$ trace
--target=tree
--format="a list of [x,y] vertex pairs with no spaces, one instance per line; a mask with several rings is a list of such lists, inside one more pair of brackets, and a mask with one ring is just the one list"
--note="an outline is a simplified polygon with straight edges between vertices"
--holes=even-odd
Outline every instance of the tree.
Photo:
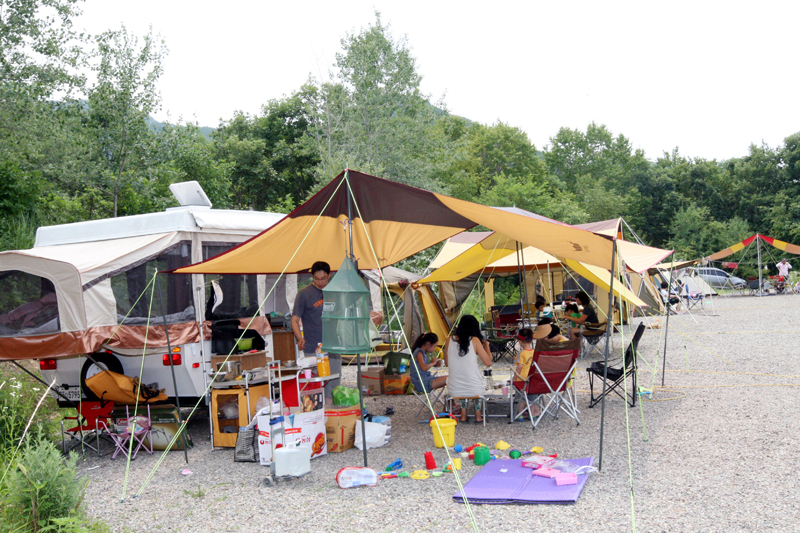
[[121,195],[136,196],[138,188],[144,187],[153,176],[147,163],[152,151],[154,132],[149,123],[149,116],[159,108],[161,98],[155,85],[163,71],[162,60],[166,52],[165,43],[153,37],[152,32],[144,36],[141,48],[138,38],[129,34],[123,25],[122,30],[105,32],[96,38],[98,62],[96,69],[97,80],[88,93],[88,113],[86,126],[92,133],[94,144],[94,155],[98,166],[99,178],[92,184],[109,195],[113,203],[113,217],[118,215]]
[[335,74],[331,74],[327,82],[315,82],[316,88],[312,136],[319,152],[321,161],[318,170],[318,181],[324,183],[347,166],[413,185],[437,189],[437,185],[431,182],[438,162],[430,156],[439,150],[442,138],[433,136],[437,131],[432,127],[439,113],[419,91],[420,78],[405,39],[395,41],[377,13],[375,23],[358,33],[348,33],[341,41],[343,50],[336,55]]

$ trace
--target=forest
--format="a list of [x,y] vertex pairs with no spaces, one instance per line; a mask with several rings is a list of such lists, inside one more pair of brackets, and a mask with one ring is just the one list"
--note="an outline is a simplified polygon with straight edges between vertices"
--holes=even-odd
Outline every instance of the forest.
[[447,104],[421,92],[419,74],[408,41],[394,37],[377,12],[373,23],[359,32],[346,32],[326,79],[311,78],[289,95],[267,100],[257,114],[239,112],[215,126],[209,136],[191,121],[156,126],[151,117],[160,110],[159,82],[168,45],[152,33],[134,36],[123,27],[95,35],[77,34],[72,24],[80,8],[79,0],[0,0],[0,249],[31,248],[37,226],[154,212],[175,205],[168,184],[197,179],[216,207],[288,212],[347,167],[396,181],[492,206],[515,206],[571,224],[622,217],[646,244],[677,249],[678,258],[694,258],[722,249],[756,232],[798,244],[800,237],[800,132],[787,137],[780,147],[753,144],[741,157],[722,161],[701,159],[668,148],[656,156],[634,148],[631,140],[601,124],[589,123],[584,130],[563,128],[553,133],[547,146],[535,147],[509,116],[493,124],[481,124],[448,112]]

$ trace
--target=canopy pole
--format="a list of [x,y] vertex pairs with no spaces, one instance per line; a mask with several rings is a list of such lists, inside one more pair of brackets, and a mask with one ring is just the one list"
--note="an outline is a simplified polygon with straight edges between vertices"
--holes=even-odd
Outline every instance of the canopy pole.
[[613,310],[614,298],[613,287],[615,276],[615,269],[617,250],[617,239],[615,238],[612,243],[612,249],[609,290],[609,303],[607,319],[606,340],[604,351],[604,359],[603,386],[601,408],[600,437],[600,445],[598,465],[598,469],[602,471],[603,445],[604,423],[605,400],[607,391],[607,378],[609,351],[610,337],[611,331],[614,327],[613,318]]
[[[547,269],[548,277],[547,275],[548,286],[548,290],[550,294],[550,298],[549,300],[551,305],[553,305],[554,300],[553,287],[553,282],[552,275],[550,269],[550,262],[548,259],[547,265]],[[563,281],[563,277],[562,275],[562,279]]]
[[[186,437],[186,429],[184,425],[181,409],[179,394],[176,381],[173,361],[171,345],[166,318],[166,308],[164,302],[162,290],[157,278],[155,282],[158,289],[160,303],[162,310],[162,317],[168,351],[168,356],[173,384],[178,415],[178,420],[182,429],[181,434],[185,459],[185,461],[188,465],[188,447]],[[202,337],[202,327],[201,329],[201,339]],[[212,436],[212,446],[213,444],[213,434]]]
[[[364,467],[368,467],[367,454],[367,445],[364,414],[364,404],[362,384],[362,374],[360,354],[357,354],[357,383],[359,396],[362,442],[363,459]],[[353,227],[352,214],[352,207],[351,198],[352,192],[349,181],[349,169],[345,169],[345,177],[347,188],[348,229],[349,235],[349,255],[355,266],[352,225]]]
[[[524,295],[524,303],[521,309],[521,317],[523,320],[523,327],[531,327],[530,312],[529,306],[530,302],[527,287],[527,275],[526,266],[524,260],[524,250],[521,244],[516,242],[520,249],[520,253],[519,255],[522,268],[522,274],[521,278]],[[526,308],[528,313],[528,318],[527,322],[524,320]]]
[[669,327],[670,308],[669,299],[669,293],[670,291],[675,263],[675,256],[673,250],[669,278],[667,292],[667,299],[664,303],[665,307],[666,317],[664,341],[664,346],[662,366],[662,388],[665,384],[665,369],[667,346],[667,342]]
[[759,234],[756,234],[757,252],[758,261],[759,283],[758,296],[764,296],[763,290],[762,267],[761,257],[760,236]]

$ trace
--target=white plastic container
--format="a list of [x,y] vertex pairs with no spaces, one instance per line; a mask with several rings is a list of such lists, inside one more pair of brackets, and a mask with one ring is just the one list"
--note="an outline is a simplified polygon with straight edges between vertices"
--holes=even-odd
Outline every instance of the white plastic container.
[[311,471],[310,464],[311,452],[310,448],[293,444],[288,445],[274,450],[274,456],[272,466],[274,469],[274,475],[279,477],[286,476],[303,476]]

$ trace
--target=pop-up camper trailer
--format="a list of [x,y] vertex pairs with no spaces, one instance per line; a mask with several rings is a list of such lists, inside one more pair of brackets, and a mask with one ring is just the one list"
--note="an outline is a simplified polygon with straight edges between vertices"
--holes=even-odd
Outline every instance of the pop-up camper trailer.
[[[79,400],[84,380],[100,370],[85,354],[111,370],[138,377],[144,352],[142,383],[158,383],[170,398],[175,398],[169,359],[173,362],[180,399],[194,401],[203,396],[212,353],[228,353],[233,346],[229,339],[213,339],[212,319],[251,318],[278,276],[161,274],[156,277],[158,288],[149,285],[156,271],[169,270],[208,259],[243,242],[284,218],[283,214],[213,209],[196,181],[171,186],[181,205],[163,212],[38,228],[33,249],[0,252],[0,360],[38,359],[44,380],[49,383],[55,378],[55,389],[71,400]],[[276,311],[282,315],[290,311],[286,285],[297,284],[294,276],[271,293],[260,315]],[[269,358],[273,346],[269,321],[263,317],[252,325],[253,347],[263,346]],[[167,323],[172,354],[168,356],[164,319]],[[92,392],[83,386],[84,398],[92,398]]]

